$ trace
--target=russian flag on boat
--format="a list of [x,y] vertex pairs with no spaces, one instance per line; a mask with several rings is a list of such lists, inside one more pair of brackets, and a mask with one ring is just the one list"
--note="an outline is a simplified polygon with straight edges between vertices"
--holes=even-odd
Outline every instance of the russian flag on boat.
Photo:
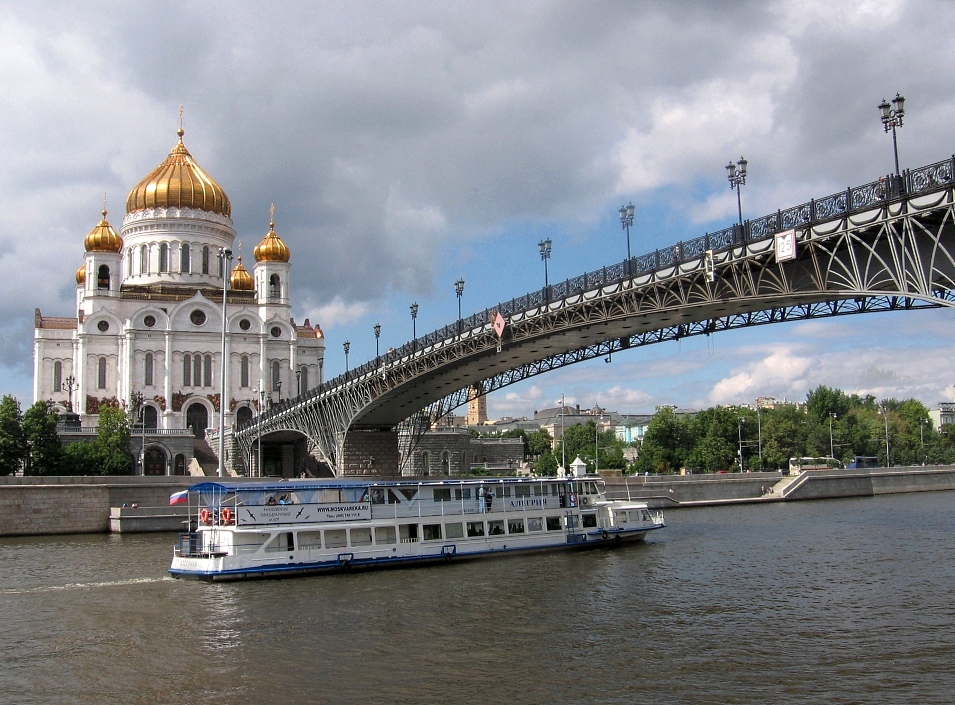
[[169,499],[169,504],[172,505],[183,504],[188,502],[188,490],[185,490],[172,494]]

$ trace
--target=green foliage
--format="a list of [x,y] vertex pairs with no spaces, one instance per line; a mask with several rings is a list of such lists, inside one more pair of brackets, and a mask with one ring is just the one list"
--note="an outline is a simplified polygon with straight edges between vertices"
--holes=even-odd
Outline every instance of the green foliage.
[[101,448],[103,464],[101,475],[123,475],[132,474],[134,468],[133,463],[133,458],[129,451],[130,445],[130,429],[127,414],[120,409],[108,407],[101,407],[99,417],[99,427],[96,442]]
[[37,401],[24,413],[23,430],[27,440],[28,454],[23,474],[34,475],[56,475],[60,473],[63,450],[56,428],[57,422],[57,415],[53,410],[51,401]]
[[27,445],[26,436],[23,430],[23,416],[21,412],[19,403],[16,398],[10,395],[5,395],[0,402],[0,475],[7,475],[14,474],[21,470],[27,455]]
[[536,475],[543,476],[552,476],[556,475],[559,462],[556,456],[552,453],[548,452],[540,457],[534,466],[534,471]]
[[526,436],[526,445],[528,455],[537,457],[541,457],[551,452],[553,439],[545,428],[530,432]]

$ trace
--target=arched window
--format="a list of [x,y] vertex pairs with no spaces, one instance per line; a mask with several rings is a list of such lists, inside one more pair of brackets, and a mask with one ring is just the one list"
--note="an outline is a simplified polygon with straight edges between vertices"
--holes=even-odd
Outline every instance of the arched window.
[[53,370],[53,391],[58,392],[62,391],[62,363],[58,361],[54,363]]
[[192,386],[191,378],[192,366],[191,356],[189,354],[185,354],[183,358],[183,386]]
[[127,276],[133,276],[133,252],[132,248],[129,249],[127,249],[127,253],[126,272]]
[[168,272],[168,262],[169,248],[167,243],[161,243],[159,250],[159,272],[164,273]]
[[144,274],[148,273],[148,250],[147,245],[140,245],[140,260],[139,273]]
[[204,359],[203,372],[203,386],[210,387],[212,386],[212,355],[206,355]]
[[244,425],[249,423],[252,419],[253,415],[251,409],[246,406],[242,406],[237,411],[237,423],[240,425]]
[[97,385],[98,389],[106,389],[107,383],[107,361],[105,357],[100,357],[97,362]]
[[158,413],[156,408],[150,405],[143,406],[142,416],[143,420],[143,425],[145,429],[154,429],[158,428]]
[[190,258],[190,248],[188,243],[184,243],[181,245],[180,256],[180,271],[183,273],[189,273],[191,265]]
[[197,354],[193,356],[193,386],[202,386],[202,357]]
[[444,475],[450,475],[450,451],[446,450],[442,451],[441,458],[441,473]]
[[153,379],[153,357],[152,353],[146,353],[144,364],[144,386],[151,386],[154,384]]
[[249,363],[249,357],[246,355],[242,355],[240,361],[240,387],[245,388],[249,387],[249,372],[250,368]]
[[430,466],[431,454],[427,451],[422,452],[422,467],[421,474],[425,476],[430,475]]
[[208,246],[203,246],[202,251],[202,274],[209,274],[209,258],[210,254]]
[[272,388],[273,391],[279,391],[281,383],[280,372],[280,366],[278,361],[273,361],[271,366]]
[[279,299],[281,296],[281,282],[278,274],[271,274],[269,281],[269,298],[274,299]]
[[98,268],[97,281],[97,288],[104,289],[109,289],[110,279],[110,273],[108,265],[103,264]]
[[300,383],[299,394],[305,394],[309,388],[308,371],[307,366],[303,365],[300,368]]

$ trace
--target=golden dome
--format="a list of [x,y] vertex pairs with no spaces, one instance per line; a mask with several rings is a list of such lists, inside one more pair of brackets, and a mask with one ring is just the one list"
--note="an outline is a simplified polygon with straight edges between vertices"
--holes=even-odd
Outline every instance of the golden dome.
[[242,257],[239,255],[237,264],[233,269],[230,280],[230,286],[233,290],[250,291],[254,290],[254,281],[250,274],[242,264]]
[[153,208],[189,208],[216,213],[231,218],[231,204],[228,197],[223,190],[194,160],[182,142],[183,128],[178,129],[179,140],[165,160],[134,188],[129,193],[126,206],[127,214],[139,210]]
[[102,212],[102,220],[86,235],[84,243],[87,252],[97,251],[102,252],[119,252],[122,248],[123,240],[112,227],[106,219],[107,212],[104,208]]
[[86,276],[86,266],[85,261],[79,268],[76,273],[75,279],[78,286],[85,284]]
[[274,205],[270,213],[269,233],[265,237],[255,248],[253,253],[256,261],[288,262],[290,258],[290,250],[274,231]]

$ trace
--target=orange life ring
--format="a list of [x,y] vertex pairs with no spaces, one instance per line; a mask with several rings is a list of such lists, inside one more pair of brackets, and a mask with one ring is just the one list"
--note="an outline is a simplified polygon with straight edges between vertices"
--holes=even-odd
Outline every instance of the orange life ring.
[[233,514],[231,509],[227,507],[222,509],[220,515],[222,524],[231,524],[233,520]]
[[200,511],[199,516],[200,522],[204,524],[209,524],[211,519],[211,514],[208,508],[204,508]]

